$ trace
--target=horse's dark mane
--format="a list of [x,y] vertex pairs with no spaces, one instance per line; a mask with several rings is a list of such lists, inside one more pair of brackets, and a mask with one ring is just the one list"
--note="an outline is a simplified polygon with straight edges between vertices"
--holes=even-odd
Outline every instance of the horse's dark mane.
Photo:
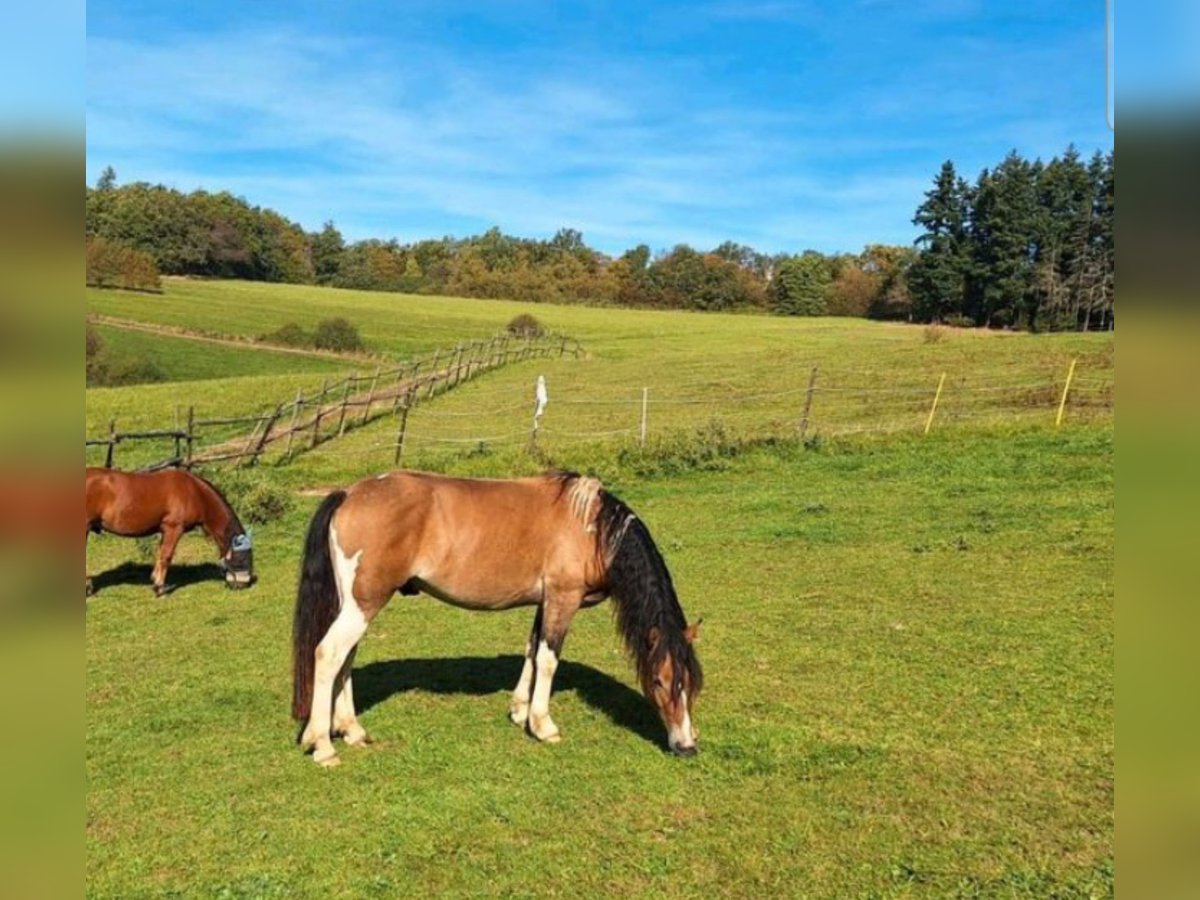
[[244,533],[245,529],[232,505],[218,487],[207,479],[197,474],[193,471],[188,471],[189,475],[211,490],[221,502],[229,513],[229,519],[226,526],[226,532],[222,537],[227,547],[235,535]]
[[[698,695],[703,683],[702,669],[691,645],[683,633],[687,623],[666,564],[644,523],[619,499],[606,491],[600,491],[601,502],[596,521],[601,552],[607,560],[607,587],[613,599],[617,626],[633,659],[644,691],[650,685],[664,657],[669,653],[678,666],[685,666],[689,674],[693,693]],[[659,640],[652,646],[651,631],[658,630]],[[680,684],[677,676],[673,691],[678,691]]]

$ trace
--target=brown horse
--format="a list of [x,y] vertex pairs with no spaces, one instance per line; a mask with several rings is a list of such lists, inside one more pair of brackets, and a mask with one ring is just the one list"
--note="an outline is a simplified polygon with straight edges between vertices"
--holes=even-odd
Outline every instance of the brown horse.
[[166,574],[181,536],[199,526],[217,545],[228,588],[247,588],[254,582],[251,538],[226,500],[214,486],[200,477],[179,469],[170,469],[147,473],[131,473],[101,468],[87,468],[85,486],[86,523],[85,540],[85,595],[92,593],[92,579],[86,576],[86,540],[88,532],[107,532],[128,537],[142,537],[161,532],[162,538],[152,576],[152,583],[157,596],[164,595]]
[[548,714],[551,685],[570,623],[577,610],[614,597],[617,626],[635,663],[641,686],[667,727],[669,749],[686,757],[697,752],[690,711],[702,684],[702,672],[692,646],[698,627],[687,625],[666,566],[645,525],[595,479],[566,473],[514,480],[459,479],[418,472],[398,472],[363,481],[328,496],[316,512],[308,530],[293,628],[294,670],[293,716],[306,723],[298,742],[323,766],[339,762],[330,737],[339,733],[351,746],[368,741],[355,713],[350,670],[356,648],[371,621],[397,590],[409,596],[422,592],[467,609],[500,610],[529,605],[537,607],[521,674],[510,704],[510,719],[541,741],[558,742],[561,733]]

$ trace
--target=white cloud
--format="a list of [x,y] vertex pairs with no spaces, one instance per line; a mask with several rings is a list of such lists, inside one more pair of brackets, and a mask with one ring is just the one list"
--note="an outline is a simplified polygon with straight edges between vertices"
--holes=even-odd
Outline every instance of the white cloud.
[[[350,238],[393,235],[406,239],[497,225],[513,233],[546,236],[562,225],[580,228],[594,244],[615,251],[641,241],[663,247],[682,241],[708,247],[730,237],[765,249],[856,249],[867,241],[909,239],[908,220],[932,169],[926,160],[909,163],[916,171],[900,171],[876,163],[877,174],[848,177],[825,164],[847,154],[880,155],[893,144],[857,126],[833,143],[816,114],[745,109],[693,90],[685,67],[655,69],[585,60],[527,69],[510,62],[468,63],[422,48],[381,48],[364,41],[314,39],[281,32],[265,35],[244,33],[141,42],[95,39],[89,43],[88,160],[90,176],[111,162],[122,178],[161,181],[180,188],[228,189],[298,219],[309,229],[332,217]],[[851,111],[839,124],[854,125]]]

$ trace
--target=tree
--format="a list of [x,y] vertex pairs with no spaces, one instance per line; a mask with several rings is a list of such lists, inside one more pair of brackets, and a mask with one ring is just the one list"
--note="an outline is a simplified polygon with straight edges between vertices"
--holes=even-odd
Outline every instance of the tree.
[[968,263],[967,229],[971,196],[967,185],[957,174],[952,161],[947,160],[943,164],[932,189],[925,194],[925,200],[917,209],[912,222],[924,229],[915,242],[921,251],[908,276],[908,282],[912,297],[912,310],[914,317],[921,321],[939,321],[962,310]]
[[965,311],[977,324],[992,326],[1018,325],[1023,320],[1032,325],[1035,316],[1033,279],[1039,223],[1037,188],[1038,170],[1013,150],[993,172],[983,171],[976,188],[970,232],[972,254]]
[[813,251],[807,251],[802,255],[786,259],[779,263],[772,285],[771,304],[774,312],[785,315],[802,315],[817,316],[827,314],[827,293],[832,281],[828,263],[822,255]]
[[108,164],[97,179],[96,188],[97,191],[112,191],[116,186],[116,172],[112,166]]
[[342,235],[332,221],[326,221],[321,231],[312,235],[310,240],[313,269],[317,282],[321,284],[329,284],[337,278],[345,249],[345,243]]

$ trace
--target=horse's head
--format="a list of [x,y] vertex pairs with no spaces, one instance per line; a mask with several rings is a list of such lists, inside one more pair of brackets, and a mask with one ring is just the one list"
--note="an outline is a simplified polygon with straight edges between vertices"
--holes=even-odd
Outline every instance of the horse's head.
[[253,572],[253,556],[251,536],[247,531],[233,536],[230,542],[229,548],[222,559],[222,564],[225,571],[226,587],[233,589],[242,589],[250,587],[255,580]]
[[673,640],[667,638],[659,628],[651,628],[648,636],[650,643],[650,664],[645,671],[642,687],[647,697],[657,710],[668,732],[668,745],[673,753],[680,756],[694,756],[697,751],[698,730],[693,726],[691,716],[693,705],[702,685],[702,674],[693,646],[698,634],[699,621],[682,630],[680,637]]

